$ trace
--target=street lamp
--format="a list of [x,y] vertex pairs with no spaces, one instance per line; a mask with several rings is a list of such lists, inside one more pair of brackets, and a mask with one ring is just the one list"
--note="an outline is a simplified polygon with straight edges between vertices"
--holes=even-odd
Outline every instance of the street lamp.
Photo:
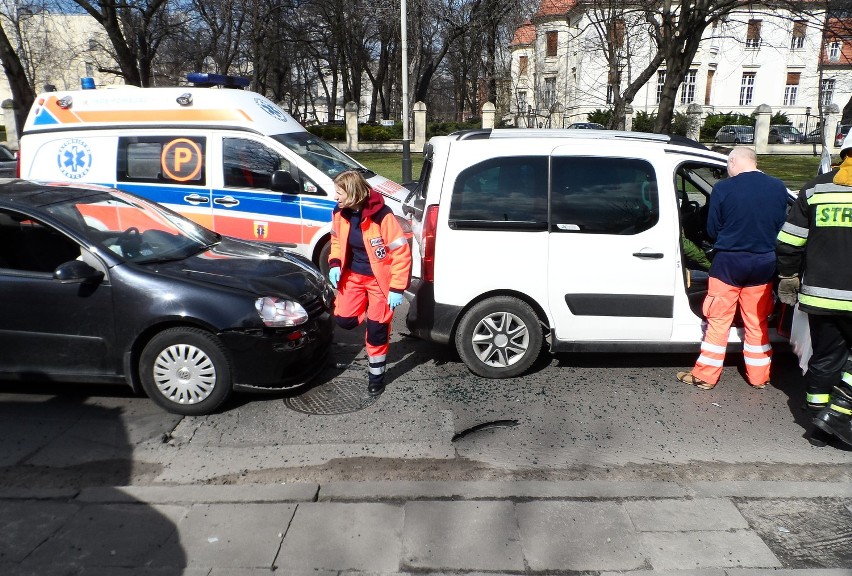
[[407,5],[406,0],[401,0],[401,36],[402,108],[403,136],[402,147],[403,145],[402,164],[402,183],[404,184],[412,181],[412,169],[410,151],[409,126],[408,95],[408,66],[407,43]]

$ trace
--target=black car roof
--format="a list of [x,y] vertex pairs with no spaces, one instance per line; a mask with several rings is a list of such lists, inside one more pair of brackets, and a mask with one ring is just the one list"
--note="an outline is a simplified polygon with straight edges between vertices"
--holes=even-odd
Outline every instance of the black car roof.
[[49,184],[39,183],[23,180],[14,180],[0,186],[0,202],[10,206],[27,207],[40,207],[49,205],[72,198],[82,198],[103,193],[106,189],[95,189],[83,188],[61,184]]

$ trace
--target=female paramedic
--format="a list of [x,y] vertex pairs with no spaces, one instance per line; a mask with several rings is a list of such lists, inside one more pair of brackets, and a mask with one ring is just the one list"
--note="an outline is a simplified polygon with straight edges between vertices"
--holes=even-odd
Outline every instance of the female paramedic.
[[338,325],[345,329],[355,328],[366,318],[366,347],[369,364],[368,391],[369,395],[379,395],[385,390],[384,378],[393,310],[402,303],[404,291],[409,284],[411,265],[411,251],[407,240],[393,213],[385,204],[382,196],[371,189],[365,179],[356,171],[345,171],[334,179],[337,206],[333,212],[329,264],[329,278],[338,291],[335,307],[335,315]]

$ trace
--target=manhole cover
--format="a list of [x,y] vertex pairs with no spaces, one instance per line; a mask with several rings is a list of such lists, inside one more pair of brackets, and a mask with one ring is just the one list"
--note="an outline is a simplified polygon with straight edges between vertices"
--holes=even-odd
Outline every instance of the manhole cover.
[[285,404],[291,409],[308,414],[321,415],[342,414],[361,410],[375,403],[379,396],[371,396],[367,393],[365,381],[351,378],[335,378],[331,382],[313,388],[298,396],[285,399]]

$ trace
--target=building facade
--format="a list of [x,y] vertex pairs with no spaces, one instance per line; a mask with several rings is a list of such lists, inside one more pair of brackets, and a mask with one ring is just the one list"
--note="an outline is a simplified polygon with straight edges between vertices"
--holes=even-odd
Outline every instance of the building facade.
[[[820,108],[835,103],[841,110],[852,95],[852,41],[845,21],[825,21],[824,13],[806,19],[789,12],[757,6],[745,7],[706,29],[700,47],[677,94],[675,112],[685,112],[689,104],[700,104],[705,114],[734,112],[749,115],[761,104],[768,104],[774,112],[783,112],[793,124],[805,131],[816,129]],[[590,111],[611,109],[614,90],[621,91],[649,65],[653,52],[652,41],[638,15],[597,13],[574,0],[542,0],[536,15],[517,30],[510,46],[512,87],[511,119],[517,126],[566,127],[573,122],[585,122]],[[637,93],[631,104],[635,112],[656,113],[666,72],[664,61]]]

